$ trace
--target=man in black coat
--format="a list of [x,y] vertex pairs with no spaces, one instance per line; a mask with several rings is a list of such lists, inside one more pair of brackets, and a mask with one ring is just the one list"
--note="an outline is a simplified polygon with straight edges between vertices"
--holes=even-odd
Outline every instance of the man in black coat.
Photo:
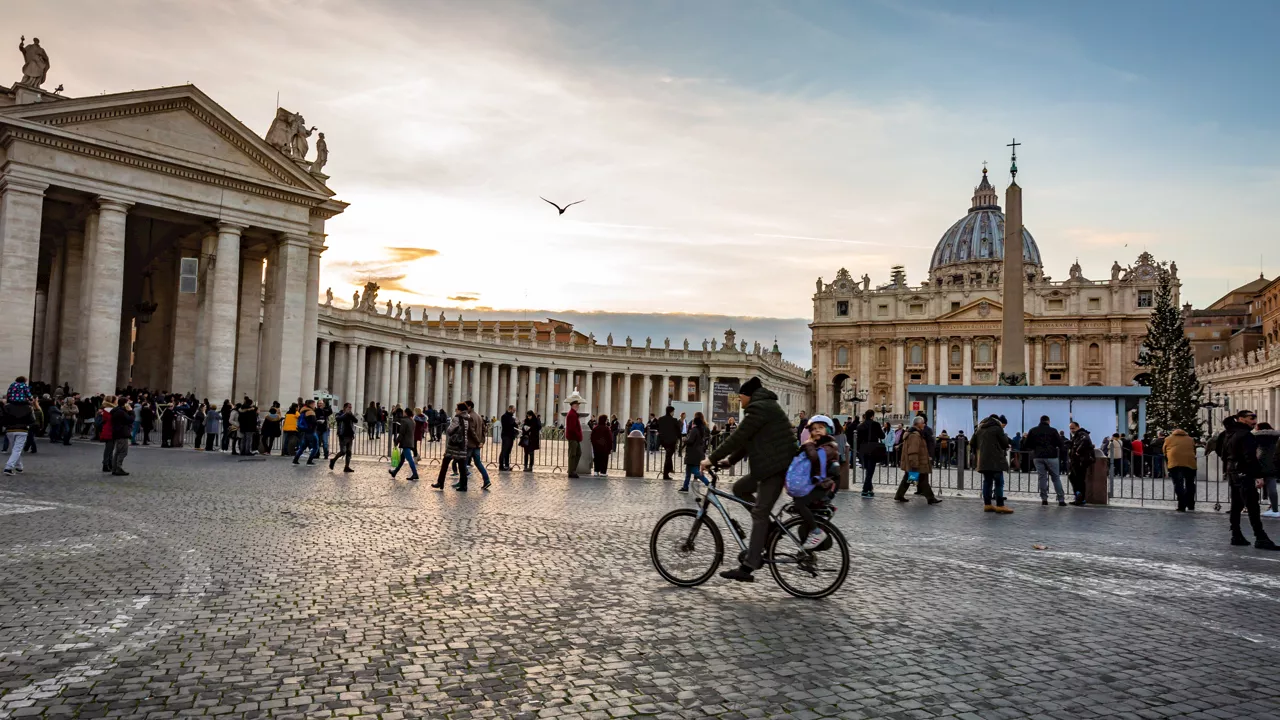
[[500,419],[502,445],[499,460],[499,471],[510,471],[510,457],[516,439],[520,431],[519,424],[515,417],[515,405],[510,405]]
[[1021,446],[1031,457],[1038,476],[1039,493],[1042,499],[1042,505],[1047,505],[1049,484],[1051,477],[1059,506],[1066,506],[1063,487],[1061,482],[1059,461],[1062,448],[1062,439],[1058,431],[1051,426],[1049,415],[1041,416],[1039,424],[1027,433]]
[[1280,546],[1271,541],[1266,533],[1260,518],[1260,506],[1259,489],[1263,482],[1263,469],[1258,458],[1256,437],[1251,433],[1256,423],[1256,414],[1249,410],[1240,410],[1235,417],[1224,419],[1224,433],[1221,441],[1222,455],[1225,461],[1231,496],[1229,519],[1233,545],[1246,546],[1250,544],[1241,531],[1240,515],[1242,511],[1247,511],[1255,537],[1254,548],[1266,550],[1280,550]]
[[662,479],[671,480],[671,474],[674,470],[673,457],[682,435],[682,427],[680,421],[674,417],[674,407],[668,406],[663,417],[659,418],[657,422],[657,438],[664,451],[664,463]]
[[1073,421],[1068,425],[1071,432],[1070,448],[1068,456],[1069,480],[1076,498],[1071,504],[1083,507],[1086,503],[1086,480],[1089,470],[1093,466],[1095,458],[1095,447],[1091,440],[1089,432]]

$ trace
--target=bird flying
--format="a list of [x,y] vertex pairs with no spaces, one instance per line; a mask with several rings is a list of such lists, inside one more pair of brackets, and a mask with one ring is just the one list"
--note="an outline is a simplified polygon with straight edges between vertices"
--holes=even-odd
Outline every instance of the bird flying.
[[557,209],[559,215],[563,215],[568,208],[574,205],[584,202],[585,199],[570,203],[562,207],[540,195],[540,198]]

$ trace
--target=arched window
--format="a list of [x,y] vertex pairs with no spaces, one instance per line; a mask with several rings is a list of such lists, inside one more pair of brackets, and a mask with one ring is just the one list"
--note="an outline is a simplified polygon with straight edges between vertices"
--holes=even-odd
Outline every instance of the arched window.
[[1049,343],[1048,350],[1048,358],[1050,363],[1059,363],[1063,362],[1062,353],[1062,343],[1055,341]]
[[987,258],[991,256],[991,240],[985,237],[981,239],[979,250],[979,258]]
[[877,355],[878,366],[888,366],[888,351],[887,347],[882,346],[878,348]]
[[1088,362],[1091,364],[1097,364],[1101,362],[1101,351],[1098,343],[1091,343],[1088,349]]
[[989,343],[983,342],[978,345],[977,350],[977,362],[979,363],[988,364],[992,362],[991,357],[991,347]]
[[836,358],[837,365],[848,365],[848,348],[843,346],[842,346],[837,349]]
[[910,349],[910,363],[915,364],[923,364],[923,349],[921,345],[912,345]]
[[954,345],[951,347],[950,356],[951,358],[950,365],[954,367],[958,367],[962,365],[962,360],[961,349],[959,345]]

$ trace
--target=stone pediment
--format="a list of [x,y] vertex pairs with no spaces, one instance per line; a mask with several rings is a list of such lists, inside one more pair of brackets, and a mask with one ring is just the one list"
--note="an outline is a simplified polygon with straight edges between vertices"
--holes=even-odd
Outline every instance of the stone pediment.
[[291,160],[269,145],[196,87],[187,85],[176,87],[8,107],[0,111],[0,121],[14,119],[55,127],[87,142],[246,181],[288,187],[300,192],[331,197],[334,193]]
[[[955,310],[950,311],[938,317],[936,321],[988,321],[1002,318],[1003,306],[998,300],[986,299],[978,299]],[[1033,317],[1028,313],[1024,313],[1024,317],[1028,319]]]

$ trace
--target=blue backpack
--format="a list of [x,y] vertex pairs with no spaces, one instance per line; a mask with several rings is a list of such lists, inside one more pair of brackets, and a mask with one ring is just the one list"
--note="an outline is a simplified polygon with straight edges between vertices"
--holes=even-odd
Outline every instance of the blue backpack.
[[[805,497],[811,493],[816,484],[811,473],[812,467],[811,462],[803,450],[792,461],[786,473],[786,493],[792,497]],[[819,448],[819,478],[825,478],[827,471],[827,453]]]

